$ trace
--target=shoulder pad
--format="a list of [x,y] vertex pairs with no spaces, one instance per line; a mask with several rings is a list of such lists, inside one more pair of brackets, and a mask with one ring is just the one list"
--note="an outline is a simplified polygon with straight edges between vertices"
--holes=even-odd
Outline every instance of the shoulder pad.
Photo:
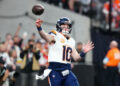
[[58,33],[54,30],[50,31],[52,32],[49,32],[50,35],[51,33],[55,35]]

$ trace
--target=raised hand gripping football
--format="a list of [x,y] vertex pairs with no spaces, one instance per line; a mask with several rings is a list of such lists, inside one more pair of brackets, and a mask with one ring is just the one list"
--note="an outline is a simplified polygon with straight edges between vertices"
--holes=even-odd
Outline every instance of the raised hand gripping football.
[[40,25],[44,22],[42,20],[38,19],[36,21],[36,27],[38,27],[38,28],[42,26]]

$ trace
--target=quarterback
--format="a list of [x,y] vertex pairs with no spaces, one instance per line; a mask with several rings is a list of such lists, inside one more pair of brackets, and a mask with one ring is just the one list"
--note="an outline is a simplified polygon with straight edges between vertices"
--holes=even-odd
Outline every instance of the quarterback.
[[83,46],[83,52],[79,54],[76,50],[75,47],[75,40],[68,35],[70,34],[72,29],[71,28],[71,21],[70,19],[66,17],[64,17],[60,18],[57,22],[56,26],[56,30],[52,30],[50,33],[46,33],[42,28],[41,25],[43,21],[39,19],[36,20],[36,26],[39,33],[42,38],[46,40],[49,44],[49,48],[48,59],[49,65],[48,69],[50,70],[49,73],[49,78],[50,86],[79,86],[79,85],[78,81],[76,77],[71,70],[71,59],[72,57],[75,61],[79,61],[82,58],[84,58],[84,55],[88,52],[94,48],[94,44],[92,42],[88,42],[87,44]]

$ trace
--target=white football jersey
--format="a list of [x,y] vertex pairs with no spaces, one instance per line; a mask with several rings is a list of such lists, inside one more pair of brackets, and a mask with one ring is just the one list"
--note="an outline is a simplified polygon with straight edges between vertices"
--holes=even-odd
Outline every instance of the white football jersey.
[[72,50],[75,46],[75,42],[73,38],[66,39],[62,34],[54,30],[49,33],[53,36],[54,36],[55,42],[54,44],[50,44],[49,46],[48,61],[48,62],[52,62],[67,63],[71,63],[71,56]]

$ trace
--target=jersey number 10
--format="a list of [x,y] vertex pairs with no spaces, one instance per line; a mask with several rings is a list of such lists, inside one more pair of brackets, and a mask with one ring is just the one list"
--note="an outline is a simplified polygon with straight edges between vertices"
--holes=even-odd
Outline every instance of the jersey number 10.
[[63,61],[67,60],[65,61],[71,61],[71,58],[72,48],[65,46],[63,46]]

